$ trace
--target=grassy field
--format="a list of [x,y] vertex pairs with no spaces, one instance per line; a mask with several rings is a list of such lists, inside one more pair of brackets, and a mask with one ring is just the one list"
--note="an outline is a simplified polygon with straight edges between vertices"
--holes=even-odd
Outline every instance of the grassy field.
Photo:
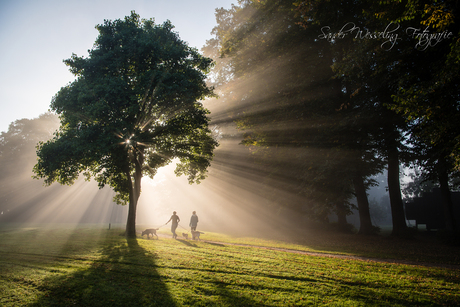
[[438,268],[422,265],[408,265],[307,255],[283,251],[264,249],[252,246],[238,246],[227,244],[232,243],[274,247],[315,252],[325,252],[337,254],[374,257],[458,265],[458,250],[432,242],[426,254],[414,255],[423,248],[411,241],[402,242],[386,239],[346,237],[330,234],[327,241],[325,237],[305,238],[306,242],[289,243],[285,241],[250,238],[238,238],[207,232],[203,238],[214,242],[182,240],[175,240],[160,234],[159,240],[142,238],[126,240],[117,229],[107,230],[100,227],[7,227],[3,224],[0,228],[0,306],[455,306],[460,305],[460,270],[455,268]]

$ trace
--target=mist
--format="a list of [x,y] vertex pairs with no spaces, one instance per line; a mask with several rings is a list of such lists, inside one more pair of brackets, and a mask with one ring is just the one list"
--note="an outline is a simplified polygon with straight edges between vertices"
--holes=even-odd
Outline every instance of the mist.
[[[236,141],[223,141],[216,152],[216,156],[209,171],[209,176],[200,184],[190,185],[185,177],[178,177],[174,174],[175,162],[160,169],[153,180],[147,177],[143,178],[141,196],[138,203],[137,220],[138,227],[163,227],[174,210],[181,217],[180,227],[188,229],[188,224],[192,211],[196,211],[200,219],[199,229],[238,235],[247,235],[266,231],[274,225],[283,225],[278,212],[272,211],[267,205],[271,201],[256,193],[262,188],[261,178],[257,176],[251,166],[240,163],[247,150]],[[71,186],[64,186],[56,183],[45,187],[42,180],[33,179],[32,169],[36,159],[33,151],[30,147],[28,153],[22,152],[21,167],[14,168],[15,165],[9,165],[5,174],[12,174],[7,177],[3,176],[1,180],[2,191],[0,213],[0,222],[30,223],[37,224],[100,224],[125,226],[127,214],[127,206],[116,205],[112,200],[114,193],[108,186],[100,190],[95,182],[80,178]],[[36,118],[30,122],[41,120]]]
[[[200,221],[198,225],[198,230],[217,232],[237,236],[282,236],[304,235],[313,222],[307,211],[303,214],[289,205],[308,202],[289,187],[289,174],[278,173],[270,181],[266,180],[266,170],[248,159],[251,154],[248,148],[242,145],[239,132],[230,125],[224,129],[227,136],[220,139],[220,145],[215,152],[215,156],[208,173],[208,177],[199,184],[189,184],[186,177],[178,177],[174,174],[175,162],[159,170],[153,180],[145,176],[142,180],[142,192],[138,203],[137,218],[138,231],[148,228],[169,228],[165,225],[174,210],[181,219],[178,231],[187,229],[192,211],[196,211]],[[81,177],[72,186],[64,186],[56,183],[45,187],[42,180],[33,179],[32,169],[36,159],[34,145],[38,137],[51,137],[53,129],[57,129],[58,121],[54,114],[46,114],[32,120],[19,120],[10,126],[9,134],[3,133],[2,167],[4,171],[0,181],[1,194],[0,211],[0,223],[23,223],[47,225],[95,224],[104,227],[125,227],[127,215],[127,206],[118,205],[112,201],[114,192],[107,186],[100,190],[95,181],[86,181]],[[368,197],[378,199],[386,194],[383,184]],[[10,140],[18,136],[27,142],[19,146]],[[359,219],[349,216],[349,222],[359,228]],[[329,221],[334,222],[335,216],[331,213]],[[35,136],[26,132],[33,129]],[[12,150],[15,155],[11,156],[8,150]]]
[[[190,185],[185,177],[177,177],[174,173],[175,163],[159,169],[153,180],[147,177],[143,178],[141,194],[138,205],[137,218],[138,232],[143,227],[162,228],[174,210],[181,217],[180,228],[188,229],[188,224],[192,211],[196,211],[200,220],[198,228],[204,231],[220,232],[239,236],[263,234],[274,230],[279,236],[293,225],[297,228],[306,218],[278,206],[270,194],[263,194],[267,187],[261,175],[265,172],[247,161],[248,149],[236,138],[221,140],[207,177],[199,184]],[[3,175],[0,179],[1,196],[0,223],[63,224],[97,224],[124,227],[127,215],[127,206],[118,205],[112,201],[114,193],[108,186],[100,190],[95,182],[79,178],[71,187],[55,183],[46,187],[42,180],[33,179],[32,170],[36,160],[35,147],[38,137],[42,142],[51,137],[58,125],[57,116],[50,114],[44,114],[38,118],[30,120],[19,120],[11,125],[8,133],[3,133],[2,161]],[[282,199],[291,200],[298,197],[282,187],[286,185],[280,180],[277,187],[272,186],[267,188]],[[16,138],[21,140],[20,144],[13,142]],[[34,136],[27,132],[34,130]]]

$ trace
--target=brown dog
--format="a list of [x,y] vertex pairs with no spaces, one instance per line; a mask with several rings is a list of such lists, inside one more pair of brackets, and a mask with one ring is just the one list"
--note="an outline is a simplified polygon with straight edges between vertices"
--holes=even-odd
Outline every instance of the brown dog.
[[142,236],[146,234],[149,239],[150,234],[152,234],[152,239],[154,234],[156,236],[157,236],[157,240],[158,238],[157,233],[156,235],[156,230],[159,230],[157,229],[147,229],[142,232]]
[[188,240],[188,234],[186,233],[182,233],[183,237],[187,240]]

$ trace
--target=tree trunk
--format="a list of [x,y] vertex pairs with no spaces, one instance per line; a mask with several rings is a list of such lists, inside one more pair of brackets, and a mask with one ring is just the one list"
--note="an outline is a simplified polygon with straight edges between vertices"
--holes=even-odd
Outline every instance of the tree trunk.
[[133,182],[132,184],[131,175],[129,171],[125,172],[128,177],[128,179],[127,179],[130,192],[129,199],[128,210],[128,214],[126,226],[126,231],[125,235],[132,238],[137,236],[136,235],[135,225],[136,217],[137,202],[134,195]]
[[[143,153],[140,149],[138,152],[133,153],[132,163],[133,161],[135,167],[134,180],[134,185],[131,179],[130,173],[129,169],[127,172],[128,180],[128,184],[130,189],[129,206],[127,222],[126,227],[126,236],[129,238],[136,238],[136,216],[138,200],[140,196],[142,175]],[[134,148],[134,151],[139,149]]]
[[374,234],[374,228],[373,228],[370,215],[369,204],[363,178],[361,174],[356,174],[353,179],[353,183],[356,195],[358,205],[358,209],[360,222],[360,226],[358,234],[363,234],[365,235]]
[[397,236],[403,235],[407,233],[407,226],[405,218],[404,207],[402,199],[400,186],[399,175],[399,152],[396,146],[392,146],[388,151],[388,171],[387,178],[390,201],[391,212],[392,216],[392,222],[393,226],[392,235]]
[[445,226],[446,231],[456,231],[456,223],[453,210],[453,204],[450,191],[448,184],[448,175],[444,168],[441,168],[441,171],[439,173],[439,178],[443,209],[444,214]]

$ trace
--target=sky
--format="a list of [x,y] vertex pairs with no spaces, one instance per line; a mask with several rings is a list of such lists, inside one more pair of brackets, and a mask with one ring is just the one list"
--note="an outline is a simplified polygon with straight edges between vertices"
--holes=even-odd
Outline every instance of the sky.
[[71,57],[72,53],[82,56],[87,56],[87,50],[91,49],[98,33],[94,26],[103,23],[105,19],[111,20],[125,18],[133,10],[144,19],[154,18],[158,25],[169,19],[181,38],[191,46],[200,49],[211,36],[210,32],[215,25],[215,9],[220,7],[229,8],[237,0],[170,0],[166,1],[154,0],[81,0],[77,1],[61,0],[0,0],[0,132],[8,130],[8,125],[18,119],[27,118],[32,119],[48,111],[51,100],[61,87],[75,79],[63,62],[63,60]]

